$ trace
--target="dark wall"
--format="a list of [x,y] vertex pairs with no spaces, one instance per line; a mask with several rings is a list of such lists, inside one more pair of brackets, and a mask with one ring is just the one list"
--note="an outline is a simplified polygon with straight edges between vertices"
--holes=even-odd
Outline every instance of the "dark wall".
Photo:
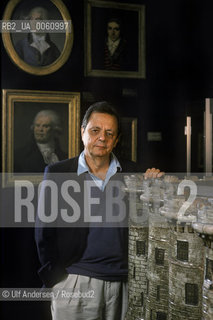
[[[185,152],[186,144],[184,129],[187,114],[192,116],[192,168],[194,172],[203,170],[198,159],[198,138],[203,135],[203,122],[204,98],[213,96],[213,78],[212,74],[213,62],[213,47],[212,34],[213,26],[212,13],[213,5],[211,1],[169,0],[161,1],[149,0],[121,1],[119,2],[146,4],[146,79],[102,78],[84,77],[84,0],[63,0],[70,12],[74,27],[74,42],[72,51],[69,59],[61,69],[54,73],[46,76],[33,76],[17,68],[10,60],[2,44],[1,47],[1,89],[56,90],[61,91],[76,91],[82,93],[81,106],[81,117],[88,105],[84,92],[90,92],[97,99],[107,99],[117,104],[119,110],[123,116],[138,117],[138,162],[143,164],[144,169],[151,166],[156,166],[167,172],[180,172],[186,170]],[[35,286],[39,287],[41,283],[36,274],[39,264],[36,253],[32,230],[1,230],[2,240],[2,267],[4,278],[1,285],[10,287]],[[43,319],[48,319],[48,306],[44,303],[13,303],[12,308],[5,302],[1,307],[3,319],[28,318]],[[162,142],[147,142],[147,133],[151,131],[162,132]],[[133,89],[134,94],[129,96],[123,95],[124,89]],[[1,1],[1,11],[3,12],[7,1]]]
[[[146,79],[105,78],[91,77],[84,77],[84,1],[74,1],[64,0],[71,15],[74,27],[74,42],[72,51],[68,60],[61,69],[52,74],[44,76],[33,76],[17,68],[10,60],[3,46],[1,54],[2,80],[2,88],[41,90],[76,91],[83,93],[88,91],[92,93],[96,99],[106,99],[116,103],[123,116],[138,117],[138,161],[143,164],[144,170],[148,166],[157,166],[168,171],[185,171],[185,138],[182,133],[186,115],[190,115],[190,108],[194,110],[194,101],[201,100],[206,96],[211,96],[212,68],[212,60],[213,44],[211,44],[211,36],[212,23],[210,13],[213,5],[209,1],[202,4],[198,1],[190,1],[178,0],[161,2],[152,0],[148,1],[138,0],[132,2],[146,5]],[[147,131],[162,131],[162,142],[147,142]],[[122,94],[124,89],[134,89],[135,97],[126,96]],[[84,103],[82,95],[81,115],[89,104]],[[176,142],[181,146],[181,150],[175,149]],[[3,1],[1,6],[2,12],[7,1]],[[199,108],[201,118],[203,111],[203,107]],[[182,154],[177,161],[177,152]]]

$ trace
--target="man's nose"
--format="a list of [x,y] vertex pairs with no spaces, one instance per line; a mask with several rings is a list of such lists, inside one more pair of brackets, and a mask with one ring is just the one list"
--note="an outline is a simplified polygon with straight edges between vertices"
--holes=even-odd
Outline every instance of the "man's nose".
[[104,132],[100,132],[99,139],[101,141],[105,141],[106,137],[106,133]]

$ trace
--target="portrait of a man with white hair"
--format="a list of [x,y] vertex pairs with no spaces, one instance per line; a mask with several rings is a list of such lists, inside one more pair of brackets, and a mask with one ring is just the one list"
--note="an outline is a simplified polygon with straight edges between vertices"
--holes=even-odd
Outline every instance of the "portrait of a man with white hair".
[[[26,36],[15,43],[15,49],[21,59],[25,62],[32,66],[44,66],[52,64],[60,55],[60,52],[56,44],[52,41],[49,33],[41,32],[35,30],[35,32],[30,32],[26,33]],[[43,7],[35,7],[30,10],[27,19],[31,21],[31,27],[33,30],[33,26],[37,20],[46,20],[50,19],[47,9]]]
[[36,115],[31,126],[31,131],[32,131],[27,143],[23,146],[15,150],[14,163],[14,172],[26,172],[30,173],[39,172],[43,172],[45,167],[49,164],[55,163],[66,158],[67,158],[67,154],[61,149],[59,141],[59,137],[62,132],[61,120],[58,114],[54,110],[48,109],[39,111]]

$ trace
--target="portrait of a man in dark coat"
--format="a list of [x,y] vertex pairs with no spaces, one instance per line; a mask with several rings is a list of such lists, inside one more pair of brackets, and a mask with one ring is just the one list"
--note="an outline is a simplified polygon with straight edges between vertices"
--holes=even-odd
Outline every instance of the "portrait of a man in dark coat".
[[[60,56],[60,52],[57,46],[51,39],[50,34],[43,32],[36,31],[36,27],[34,32],[30,32],[26,34],[26,36],[15,43],[15,49],[21,59],[27,63],[32,66],[44,66],[48,65],[52,63]],[[36,21],[41,20],[48,20],[49,18],[48,12],[45,8],[41,7],[34,7],[29,13],[28,19],[31,20],[31,29],[34,26]]]
[[113,72],[117,74],[119,72],[128,71],[132,72],[137,71],[139,66],[138,55],[138,43],[139,25],[137,13],[125,10],[118,10],[116,9],[112,10],[100,8],[93,8],[92,14],[91,27],[91,64],[93,70],[102,70],[108,72]]
[[117,18],[110,18],[107,23],[107,38],[105,39],[104,58],[104,68],[107,70],[113,70],[118,71],[122,69],[125,65],[126,55],[126,40],[121,35],[121,21]]

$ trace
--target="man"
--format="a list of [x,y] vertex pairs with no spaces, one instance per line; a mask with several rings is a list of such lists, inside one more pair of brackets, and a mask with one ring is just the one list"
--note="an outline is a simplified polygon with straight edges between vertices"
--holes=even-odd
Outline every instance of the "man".
[[[24,38],[17,42],[15,46],[16,51],[22,60],[23,60],[30,65],[35,66],[44,66],[48,65],[52,63],[60,56],[60,52],[56,45],[51,41],[49,34],[45,33],[40,33],[35,31],[35,32],[28,33],[27,37]],[[48,13],[46,9],[42,7],[35,7],[30,11],[29,16],[29,20],[31,20],[31,28],[34,29],[35,22],[38,20],[48,20]]]
[[[91,224],[77,228],[64,228],[45,225],[37,217],[36,239],[40,260],[42,265],[39,274],[45,285],[52,288],[56,291],[61,289],[70,294],[79,292],[79,296],[61,299],[53,299],[51,307],[53,320],[93,320],[97,319],[104,320],[123,320],[127,309],[128,239],[128,228],[123,225],[115,227],[100,223],[98,228]],[[87,111],[82,122],[81,135],[85,150],[76,158],[65,160],[54,165],[48,166],[46,170],[46,182],[59,172],[64,173],[68,180],[66,182],[70,183],[69,172],[76,172],[80,189],[76,190],[78,202],[82,202],[80,195],[86,192],[87,185],[85,181],[94,183],[93,189],[90,194],[96,199],[101,199],[95,203],[92,218],[99,216],[107,218],[109,214],[120,213],[113,207],[112,212],[106,211],[110,206],[110,199],[107,195],[108,186],[114,182],[114,187],[120,179],[119,172],[134,172],[138,170],[136,164],[130,161],[118,160],[112,151],[118,142],[120,129],[118,116],[115,110],[106,102],[100,102],[91,106]],[[83,195],[82,199],[87,200],[81,213],[86,217],[92,206],[88,205],[89,200]],[[150,176],[162,174],[153,169],[148,171]],[[75,193],[72,188],[71,197]],[[113,189],[113,192],[121,192]],[[38,217],[40,212],[38,208]]]
[[124,40],[121,36],[121,23],[119,19],[115,18],[112,18],[108,20],[107,27],[107,38],[105,42],[104,55],[104,65],[106,70],[111,70],[118,71],[123,69],[125,63],[126,40]]
[[59,145],[58,137],[62,130],[60,122],[60,118],[56,112],[52,110],[43,110],[38,112],[34,119],[33,123],[31,127],[33,133],[30,139],[26,145],[22,147],[15,151],[14,162],[14,172],[26,172],[33,173],[38,172],[43,173],[46,166],[49,164],[57,162],[60,160],[67,158],[67,154],[62,151]]

